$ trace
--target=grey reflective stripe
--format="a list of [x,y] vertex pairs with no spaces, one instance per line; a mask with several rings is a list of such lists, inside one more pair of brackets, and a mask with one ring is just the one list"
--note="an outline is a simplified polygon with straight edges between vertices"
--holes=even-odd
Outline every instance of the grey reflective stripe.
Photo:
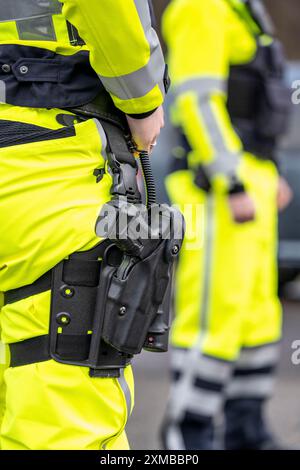
[[0,103],[6,103],[6,86],[4,81],[0,80]]
[[60,14],[62,10],[62,4],[57,0],[0,0],[0,22],[15,21],[29,19],[56,14]]
[[193,349],[188,352],[186,366],[186,375],[182,378],[183,385],[180,391],[183,397],[177,396],[179,402],[177,406],[177,410],[178,416],[182,417],[184,412],[188,410],[200,415],[214,417],[218,413],[222,403],[222,394],[220,393],[197,389],[194,386],[194,381],[198,374],[198,369],[203,357],[201,354],[201,348],[205,333],[209,326],[209,314],[210,294],[212,267],[213,246],[214,234],[214,199],[213,195],[208,195],[206,207],[206,220],[207,224],[205,232],[204,261],[204,265],[203,270],[204,274],[203,283],[203,296],[200,311],[200,332],[198,340]]
[[255,19],[258,23],[264,34],[266,34],[273,37],[276,32],[275,27],[273,21],[266,8],[262,2],[261,0],[249,0],[248,2],[250,6],[250,8]]
[[232,177],[236,175],[237,169],[240,162],[241,153],[223,152],[225,153],[219,153],[217,158],[210,164],[205,164],[205,168],[208,174],[211,176],[218,174],[222,174],[228,177],[228,178]]
[[204,166],[210,176],[220,173],[227,175],[229,177],[235,175],[240,161],[239,153],[231,152],[228,148],[224,137],[222,131],[216,118],[209,99],[203,99],[199,98],[199,114],[202,116],[210,142],[214,150],[213,162]]
[[[164,74],[165,70],[165,63],[161,45],[156,32],[153,27],[153,22],[151,16],[151,12],[150,7],[148,1],[140,0],[134,0],[141,22],[144,28],[145,34],[150,46],[150,52],[151,58],[148,67],[150,70],[149,77],[153,77],[152,82],[152,89],[149,82],[148,86],[150,92],[157,83],[163,95],[165,95],[165,87],[163,81]],[[152,58],[152,54],[157,56],[154,62]]]
[[19,40],[38,41],[56,41],[56,36],[55,29],[52,16],[48,14],[47,16],[31,18],[30,19],[18,20],[16,23],[19,35]]
[[195,371],[197,367],[199,359],[199,351],[198,347],[199,345],[197,342],[197,348],[196,346],[188,351],[186,355],[187,360],[186,365],[182,375],[179,380],[171,385],[171,391],[169,403],[168,412],[172,422],[179,422],[183,417],[185,412],[188,408],[189,402],[189,393],[193,385],[195,375]]
[[103,128],[103,127],[98,119],[93,119],[97,127],[100,137],[102,145],[101,152],[103,156],[107,159],[106,148],[107,150],[107,137]]
[[126,401],[127,411],[127,417],[129,417],[131,412],[132,404],[131,393],[125,377],[125,374],[124,369],[121,369],[120,373],[120,377],[118,380],[119,384],[122,389]]
[[110,77],[110,78],[99,75],[99,76],[105,88],[112,94],[123,100],[127,100],[144,96],[152,90],[163,78],[165,65],[162,59],[162,53],[160,49],[156,49],[152,54],[148,64],[144,67],[130,74],[117,77]]
[[[210,294],[212,266],[213,256],[213,244],[215,231],[214,228],[214,198],[212,194],[207,194],[206,215],[206,219],[207,225],[205,238],[204,255],[205,255],[204,262],[203,297],[200,314],[201,322],[201,329],[205,331],[208,326],[209,295]],[[200,345],[202,342],[202,337],[199,341]]]
[[0,341],[0,363],[1,365],[5,365],[7,363],[7,359],[6,354],[7,354],[7,350],[4,344]]
[[175,423],[171,422],[168,426],[166,432],[166,438],[167,450],[186,450],[185,445],[180,427]]
[[228,386],[226,392],[226,396],[229,398],[245,398],[249,397],[254,398],[265,398],[269,397],[272,393],[274,388],[275,378],[273,374],[262,375],[253,375],[245,377],[233,377]]
[[218,78],[207,76],[209,77],[196,78],[190,79],[175,87],[175,93],[178,95],[192,91],[196,93],[198,97],[198,102],[199,114],[205,126],[207,134],[214,151],[213,160],[209,165],[205,164],[205,169],[210,176],[217,174],[223,174],[230,177],[236,174],[237,167],[239,163],[239,153],[233,152],[229,149],[227,145],[221,129],[213,110],[210,100],[212,95],[218,93],[226,94],[226,81]]
[[[212,258],[214,233],[214,199],[212,195],[208,195],[206,207],[206,220],[207,224],[205,232],[205,240],[204,253],[205,253],[203,270],[205,274],[201,282],[203,282],[203,292],[202,303],[200,307],[200,333],[198,339],[193,347],[186,352],[186,366],[179,380],[171,387],[170,405],[168,409],[172,421],[177,422],[182,418],[186,410],[191,409],[191,399],[193,395],[194,383],[195,378],[198,374],[199,370],[199,364],[202,359],[201,349],[206,330],[208,326],[209,295],[210,291]],[[205,409],[207,400],[207,409],[212,411],[214,415],[219,404],[216,399],[217,394],[213,394],[212,397],[209,392],[205,396],[202,394],[203,406]]]
[[255,348],[246,348],[242,349],[240,356],[236,363],[237,368],[249,369],[253,369],[270,365],[276,364],[279,358],[280,350],[279,343],[277,343]]
[[149,93],[158,84],[164,95],[163,76],[164,78],[165,64],[164,59],[160,43],[157,35],[151,24],[151,20],[148,2],[144,0],[134,0],[135,4],[149,44],[150,50],[150,57],[148,62],[145,66],[138,70],[128,74],[116,77],[107,77],[100,75],[99,76],[103,84],[108,91],[119,98],[125,100],[142,97]]
[[[223,383],[227,382],[232,370],[232,363],[219,360],[215,358],[202,355],[199,355],[199,362],[195,371],[195,375],[206,380],[215,382],[217,381]],[[183,372],[188,365],[188,351],[177,349],[172,352],[171,363],[172,367],[174,370]]]
[[195,92],[200,96],[198,97],[204,97],[208,95],[214,93],[219,92],[226,93],[226,80],[219,79],[212,77],[199,77],[197,78],[189,79],[178,85],[174,87],[175,94],[179,95],[183,93],[190,92],[190,91]]
[[192,412],[201,416],[215,417],[220,410],[223,400],[223,393],[219,392],[215,392],[206,390],[202,390],[197,388],[192,388],[189,392],[187,406],[187,410]]

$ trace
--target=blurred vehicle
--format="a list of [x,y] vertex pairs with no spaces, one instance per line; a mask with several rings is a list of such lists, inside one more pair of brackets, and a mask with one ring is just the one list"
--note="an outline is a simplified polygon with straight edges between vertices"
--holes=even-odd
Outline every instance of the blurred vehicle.
[[[293,113],[289,132],[282,143],[279,158],[281,171],[292,187],[294,194],[294,198],[290,206],[280,215],[279,222],[279,252],[278,256],[279,264],[279,283],[281,288],[287,283],[294,280],[300,272],[300,105],[293,105]],[[300,63],[291,63],[287,75],[287,80],[290,85],[296,80],[300,80]]]

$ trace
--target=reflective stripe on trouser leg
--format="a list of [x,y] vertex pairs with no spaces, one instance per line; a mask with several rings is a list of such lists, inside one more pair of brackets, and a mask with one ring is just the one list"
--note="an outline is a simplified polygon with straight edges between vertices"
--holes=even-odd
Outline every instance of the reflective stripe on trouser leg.
[[265,408],[266,400],[272,395],[274,383],[274,372],[278,361],[279,347],[278,343],[281,335],[281,309],[277,292],[277,206],[276,202],[278,183],[278,173],[273,163],[257,159],[247,153],[243,158],[242,175],[256,206],[256,219],[252,226],[256,229],[252,236],[255,243],[255,250],[251,258],[248,250],[248,241],[244,241],[248,251],[245,250],[244,265],[245,272],[243,276],[249,287],[243,310],[244,323],[241,340],[242,350],[233,376],[227,389],[227,399],[225,407],[225,449],[258,449],[266,448],[272,440],[265,414]]
[[265,405],[268,398],[272,395],[274,384],[274,372],[277,364],[279,353],[279,344],[273,344],[275,343],[254,348],[243,348],[232,378],[227,388],[226,395],[226,401],[224,410],[225,424],[224,444],[226,450],[259,449],[267,448],[271,445],[273,440],[265,414]]
[[[172,331],[172,344],[177,348],[189,350],[184,360],[185,372],[178,382],[171,388],[171,397],[166,422],[170,431],[163,436],[169,449],[184,448],[184,441],[180,426],[180,422],[188,411],[206,419],[215,417],[219,410],[223,400],[222,391],[216,391],[214,387],[221,380],[221,388],[229,379],[233,363],[238,356],[240,344],[242,317],[239,304],[244,300],[244,284],[240,277],[239,244],[239,232],[231,217],[228,206],[227,196],[222,194],[209,195],[194,185],[193,172],[186,170],[182,170],[167,176],[167,188],[172,202],[178,204],[184,211],[186,203],[194,208],[200,205],[205,208],[205,217],[199,230],[204,231],[204,245],[196,243],[196,228],[189,214],[185,212],[187,223],[187,235],[180,257],[177,275],[176,304],[176,316]],[[198,400],[194,399],[195,370],[200,366],[198,384],[202,394],[198,393]],[[218,370],[214,371],[212,363],[225,368],[224,376]],[[186,389],[193,390],[187,394]],[[212,374],[207,376],[211,368]],[[208,392],[208,386],[213,389]],[[202,398],[207,396],[207,402]]]
[[265,407],[266,401],[272,394],[274,386],[275,377],[274,373],[278,361],[279,351],[279,343],[275,343],[254,348],[243,348],[239,359],[236,364],[233,376],[226,390],[225,417],[225,430],[224,441],[225,449],[229,450],[252,449],[260,449],[267,448],[272,439],[268,424],[265,415]]
[[[133,375],[128,373],[128,369],[126,370],[121,370],[120,373],[121,374],[118,380],[119,385],[122,391],[124,398],[126,402],[127,418],[126,422],[131,414],[134,404],[134,388]],[[110,439],[108,443],[103,446],[103,449],[108,450],[129,450],[129,445],[127,437],[125,430],[123,432],[119,433],[114,439]]]
[[[127,411],[123,393],[116,379],[90,379],[88,368],[83,368],[64,365],[51,361],[41,363],[15,368],[9,368],[6,372],[7,393],[6,398],[6,408],[1,431],[1,447],[5,450],[98,450],[112,447],[116,449],[120,438],[123,433],[127,420]],[[131,375],[130,368],[125,374]]]
[[166,442],[168,450],[183,450],[186,448],[185,437],[182,433],[181,426],[182,422],[190,417],[195,421],[199,420],[199,428],[202,420],[205,423],[213,420],[218,413],[223,402],[223,393],[225,386],[229,379],[232,368],[232,364],[215,358],[203,355],[198,349],[186,350],[177,348],[172,351],[172,379],[171,392],[168,407],[167,418],[168,424],[166,432]]
[[236,363],[233,375],[226,391],[226,395],[228,399],[239,398],[268,398],[273,392],[275,376],[274,375],[279,356],[279,344],[277,343],[254,348],[243,348],[240,357]]
[[[1,177],[0,198],[2,202],[0,220],[1,224],[0,245],[8,248],[0,253],[0,275],[0,290],[5,291],[34,281],[71,253],[91,248],[99,241],[94,232],[95,222],[103,204],[110,198],[111,177],[106,172],[98,185],[93,174],[95,168],[105,168],[103,140],[95,122],[90,120],[75,125],[75,133],[51,140],[51,131],[63,128],[56,118],[58,110],[41,110],[4,106],[0,110],[0,119],[14,121],[18,115],[18,122],[47,127],[49,140],[0,148],[0,165]],[[4,450],[98,449],[113,446],[127,447],[124,430],[133,398],[129,398],[129,389],[132,394],[133,382],[131,368],[127,368],[120,380],[91,378],[88,369],[47,361],[42,363],[7,369],[5,373],[6,391],[5,413],[1,430],[1,445]],[[40,294],[3,307],[0,316],[2,331],[2,339],[6,344],[49,333],[50,291]],[[18,230],[10,217],[11,213],[18,222]]]
[[186,350],[178,348],[173,351],[172,367],[174,378],[172,385],[167,415],[167,424],[165,436],[166,445],[169,450],[186,449],[186,443],[180,425],[188,413],[201,418],[212,418],[217,414],[222,402],[222,396],[223,386],[229,376],[231,369],[230,363],[219,361],[215,358],[205,357],[201,352],[207,327],[211,276],[213,242],[214,234],[213,207],[214,202],[213,197],[209,195],[206,206],[206,222],[204,256],[204,272],[202,301],[199,314],[200,328],[200,335],[192,348]]
[[[232,363],[219,360],[215,358],[203,355],[200,351],[193,350],[193,357],[190,351],[177,348],[172,351],[173,388],[178,390],[173,404],[172,405],[174,416],[183,410],[191,412],[200,416],[213,416],[218,412],[221,400],[222,391],[230,376],[232,368]],[[185,376],[187,368],[191,370],[189,387],[184,388],[182,385],[182,380]]]

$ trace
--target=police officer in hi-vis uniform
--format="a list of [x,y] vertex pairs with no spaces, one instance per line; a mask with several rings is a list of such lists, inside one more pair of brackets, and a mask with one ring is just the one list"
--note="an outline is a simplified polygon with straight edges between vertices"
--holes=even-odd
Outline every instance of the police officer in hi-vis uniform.
[[[34,449],[127,449],[128,445],[124,429],[133,405],[133,379],[130,366],[110,378],[90,377],[88,368],[60,363],[50,358],[46,349],[49,330],[50,284],[44,274],[73,253],[88,251],[100,242],[94,228],[101,208],[110,198],[112,178],[106,162],[107,138],[100,122],[94,118],[79,119],[72,110],[92,102],[102,89],[107,91],[115,107],[125,115],[137,149],[149,151],[154,144],[163,124],[163,103],[166,83],[164,59],[158,38],[151,24],[149,4],[144,0],[0,0],[0,198],[1,202],[0,217],[1,226],[0,245],[0,291],[5,294],[0,316],[2,341],[8,351],[7,360],[10,366],[0,378],[1,396],[1,448],[12,450]],[[72,357],[83,355],[84,344],[77,337],[69,338],[68,355]],[[61,324],[69,322],[66,316],[61,318]],[[70,288],[63,295],[72,295]]]
[[163,30],[169,50],[169,62],[173,85],[174,102],[172,109],[173,124],[178,128],[179,144],[174,150],[172,170],[166,181],[170,200],[184,208],[185,204],[202,205],[205,214],[203,246],[191,250],[192,242],[199,234],[193,233],[194,225],[187,214],[187,240],[179,261],[176,289],[176,318],[173,326],[172,381],[171,394],[163,431],[164,446],[168,449],[212,449],[214,445],[214,420],[223,409],[225,416],[225,449],[263,449],[276,447],[264,418],[265,403],[272,393],[281,335],[281,309],[277,294],[277,211],[289,202],[291,194],[286,182],[279,177],[275,157],[277,138],[284,133],[290,104],[289,93],[283,82],[284,63],[279,42],[275,38],[267,12],[259,0],[172,0],[164,15]]

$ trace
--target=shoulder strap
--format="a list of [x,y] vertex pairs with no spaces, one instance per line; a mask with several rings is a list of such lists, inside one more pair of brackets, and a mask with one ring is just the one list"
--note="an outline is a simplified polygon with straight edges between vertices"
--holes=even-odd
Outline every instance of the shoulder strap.
[[227,0],[231,7],[242,20],[244,21],[255,36],[266,35],[274,37],[275,31],[275,27],[271,18],[263,4],[261,0]]
[[248,7],[253,18],[260,28],[262,33],[273,37],[275,34],[275,26],[272,19],[264,5],[261,0],[247,0],[246,3]]

